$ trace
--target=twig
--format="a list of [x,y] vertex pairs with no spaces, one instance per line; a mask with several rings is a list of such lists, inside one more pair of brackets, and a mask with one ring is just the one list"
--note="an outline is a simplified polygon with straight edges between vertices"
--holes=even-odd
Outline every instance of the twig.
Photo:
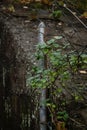
[[72,10],[67,7],[65,3],[64,6],[64,8],[68,10],[80,23],[87,29],[87,27],[84,23],[84,21],[83,23],[81,19],[80,21],[80,19],[77,15],[72,12]]
[[70,117],[69,118],[70,120],[81,126],[85,126],[85,125],[81,123]]

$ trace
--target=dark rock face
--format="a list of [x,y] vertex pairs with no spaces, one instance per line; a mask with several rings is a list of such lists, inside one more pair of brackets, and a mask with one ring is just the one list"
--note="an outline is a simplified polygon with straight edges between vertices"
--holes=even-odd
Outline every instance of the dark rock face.
[[[35,45],[37,42],[37,34],[36,29],[37,31],[37,24],[36,26],[30,23],[29,25],[20,20],[17,20],[13,18],[14,19],[8,19],[6,20],[2,19],[0,23],[1,23],[0,26],[1,24],[0,28],[1,32],[1,38],[0,55],[3,66],[8,69],[9,67],[10,69],[15,68],[9,73],[13,73],[11,75],[11,78],[14,77],[14,79],[18,77],[20,77],[21,82],[24,81],[24,77],[23,80],[21,79],[24,74],[25,77],[26,69],[27,66],[31,67],[34,62],[33,55],[35,51]],[[24,83],[21,83],[21,85],[17,82],[21,87],[22,88]],[[17,75],[13,76],[12,75],[16,74]],[[4,24],[3,22],[4,20]],[[13,86],[15,86],[14,84]]]
[[[35,108],[33,97],[31,101],[32,94],[32,90],[29,90],[29,92],[26,88],[26,78],[27,70],[29,70],[30,71],[35,61],[34,60],[33,55],[35,51],[35,46],[37,43],[37,28],[38,24],[31,24],[33,23],[27,24],[23,19],[19,19],[4,17],[2,16],[0,19],[0,69],[1,73],[0,74],[0,82],[1,80],[0,87],[0,118],[0,129],[18,129],[16,130],[23,129],[20,127],[26,127],[26,124],[28,129],[36,129],[38,128],[38,124],[37,126],[35,125],[33,127],[33,123],[35,124],[36,122],[36,120],[32,119],[32,116],[34,112]],[[25,116],[28,115],[26,119],[24,120],[22,116],[23,112]],[[29,106],[30,108],[31,106],[31,112],[30,110]],[[26,122],[26,123],[23,123],[23,121]],[[4,97],[4,101],[3,99]],[[32,105],[31,103],[32,101]],[[6,103],[6,107],[5,105]],[[6,111],[6,115],[5,113]],[[28,117],[29,115],[29,119]]]

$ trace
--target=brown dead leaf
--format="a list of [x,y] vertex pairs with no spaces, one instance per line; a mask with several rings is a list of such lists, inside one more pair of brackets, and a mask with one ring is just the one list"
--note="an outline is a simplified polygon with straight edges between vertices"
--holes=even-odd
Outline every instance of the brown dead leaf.
[[87,18],[87,11],[83,13],[80,18]]

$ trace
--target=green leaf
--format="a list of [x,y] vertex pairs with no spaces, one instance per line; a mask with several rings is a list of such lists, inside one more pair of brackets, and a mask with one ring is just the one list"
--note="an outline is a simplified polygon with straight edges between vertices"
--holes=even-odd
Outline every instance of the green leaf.
[[68,114],[65,110],[63,111],[59,111],[58,113],[58,117],[57,118],[64,121],[67,121],[68,117],[69,118]]
[[60,47],[58,43],[54,43],[53,46],[55,48],[56,48]]
[[56,39],[52,39],[48,41],[47,42],[48,45],[54,44],[55,40]]
[[61,10],[57,10],[52,12],[52,16],[57,19],[61,17],[62,13],[62,11]]
[[59,93],[63,92],[62,91],[62,88],[58,88],[57,91]]

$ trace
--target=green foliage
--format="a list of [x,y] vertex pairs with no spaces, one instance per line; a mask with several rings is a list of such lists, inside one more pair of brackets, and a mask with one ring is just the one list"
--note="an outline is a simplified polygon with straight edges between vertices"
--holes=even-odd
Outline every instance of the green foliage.
[[52,12],[52,14],[53,18],[58,19],[62,16],[62,11],[60,10],[56,10]]
[[[86,68],[87,66],[87,55],[79,52],[78,54],[74,49],[73,51],[69,43],[64,43],[60,44],[59,41],[61,38],[62,40],[62,36],[55,36],[54,38],[46,42],[47,43],[39,44],[37,46],[37,51],[35,55],[36,56],[36,60],[39,61],[44,60],[45,64],[47,64],[46,68],[42,68],[37,65],[34,65],[32,69],[31,75],[28,79],[27,81],[29,85],[36,89],[48,88],[53,89],[52,96],[56,96],[57,95],[60,100],[60,108],[61,106],[64,107],[65,105],[65,100],[63,96],[61,99],[62,92],[62,88],[64,88],[66,84],[66,82],[72,78],[72,73],[76,74],[79,70],[79,68]],[[47,106],[50,110],[51,116],[57,116],[57,119],[60,120],[67,121],[68,117],[68,116],[67,112],[58,108],[58,105],[51,101],[52,102],[47,101]],[[72,95],[76,101],[77,101],[82,98],[81,96],[75,93],[74,95],[72,92]],[[54,83],[58,80],[57,79],[61,82],[61,88],[59,87],[55,89]],[[56,112],[57,114],[54,113]]]
[[64,110],[65,111],[59,111],[58,113],[58,117],[57,115],[58,120],[65,121],[66,122],[67,121],[69,117],[68,113]]
[[33,66],[32,72],[33,74],[28,80],[29,84],[33,87],[35,88],[40,87],[38,88],[46,87],[50,87],[50,85],[52,85],[55,81],[58,76],[61,82],[62,80],[62,83],[67,80],[70,79],[71,72],[75,72],[74,73],[78,71],[78,66],[80,65],[81,68],[86,67],[87,61],[87,55],[85,54],[78,55],[75,51],[71,51],[70,49],[70,51],[66,53],[66,49],[70,48],[70,45],[68,44],[65,45],[65,44],[62,45],[58,44],[59,39],[63,38],[61,36],[57,36],[55,37],[53,38],[55,39],[52,39],[46,42],[47,43],[39,44],[37,46],[37,51],[35,55],[37,60],[39,61],[40,60],[44,58],[45,55],[47,57],[47,61],[44,62],[48,62],[49,66],[48,68],[44,69],[42,69],[36,65],[37,66]]
[[69,117],[68,113],[64,110],[56,112],[56,110],[57,106],[54,104],[48,101],[47,104],[47,106],[51,114],[51,116],[52,118],[57,120],[60,121],[66,122],[67,121]]

